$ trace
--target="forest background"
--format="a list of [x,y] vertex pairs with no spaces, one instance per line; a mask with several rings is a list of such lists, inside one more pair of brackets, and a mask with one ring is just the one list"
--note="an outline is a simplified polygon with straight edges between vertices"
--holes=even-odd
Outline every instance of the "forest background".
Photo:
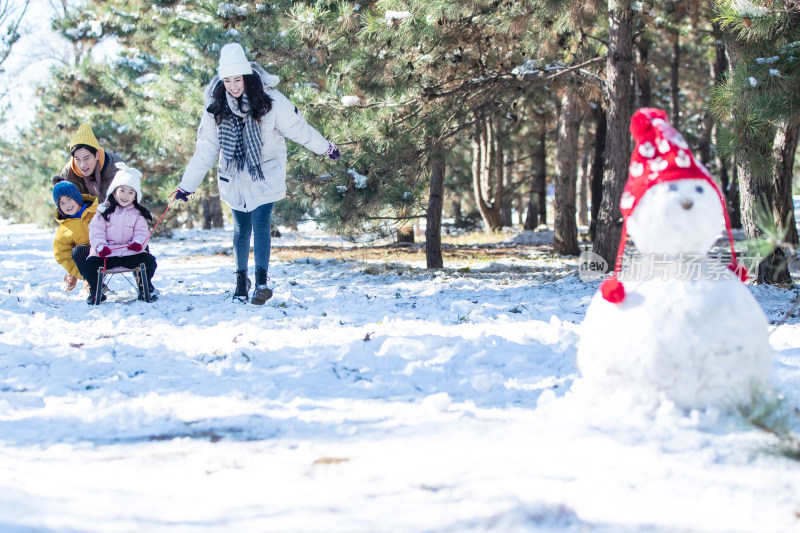
[[[588,247],[613,265],[622,226],[618,201],[627,176],[631,145],[628,127],[633,109],[649,106],[663,108],[725,192],[734,225],[767,247],[751,247],[761,283],[791,282],[785,260],[798,238],[792,200],[800,110],[800,2],[792,0],[642,1],[452,1],[436,0],[219,2],[212,0],[160,1],[109,0],[95,1],[48,0],[53,10],[52,28],[68,46],[35,93],[37,104],[32,120],[20,126],[12,106],[1,110],[4,135],[0,141],[0,210],[14,221],[48,223],[52,218],[51,179],[68,159],[67,145],[81,123],[90,123],[102,146],[120,153],[126,162],[145,173],[144,202],[155,214],[164,211],[192,153],[203,102],[203,89],[215,72],[221,46],[240,41],[251,58],[282,78],[277,88],[296,104],[309,121],[341,148],[342,158],[335,165],[290,143],[289,195],[276,206],[276,222],[289,227],[311,218],[330,231],[351,237],[394,235],[397,240],[413,240],[415,221],[424,220],[427,267],[442,267],[442,217],[459,227],[479,227],[490,233],[516,224],[527,230],[551,226],[555,254],[576,255]],[[176,227],[221,227],[225,218],[214,180],[207,178],[189,206],[169,210],[160,231]],[[30,0],[0,0],[0,68],[19,41],[21,20],[42,15],[31,10]],[[98,60],[96,49],[113,49]]]

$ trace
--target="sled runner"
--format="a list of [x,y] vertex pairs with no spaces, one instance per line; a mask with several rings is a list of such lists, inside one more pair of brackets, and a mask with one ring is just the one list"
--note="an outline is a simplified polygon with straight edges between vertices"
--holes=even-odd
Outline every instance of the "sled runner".
[[98,279],[95,294],[95,305],[99,305],[102,301],[104,280],[109,279],[115,275],[122,275],[133,287],[133,283],[124,274],[129,273],[133,273],[136,280],[135,288],[137,288],[139,294],[138,299],[143,300],[149,304],[151,301],[150,287],[147,281],[146,268],[145,263],[141,263],[136,267],[131,268],[121,267],[117,267],[106,269],[102,266],[98,268]]

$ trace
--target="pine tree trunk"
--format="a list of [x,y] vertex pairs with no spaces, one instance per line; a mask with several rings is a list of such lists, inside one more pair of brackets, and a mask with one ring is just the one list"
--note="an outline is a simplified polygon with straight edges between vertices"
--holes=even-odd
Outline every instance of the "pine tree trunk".
[[794,213],[792,193],[793,168],[798,141],[798,126],[787,127],[785,123],[778,126],[773,144],[773,158],[775,162],[775,191],[774,220],[777,226],[784,229],[786,233],[784,240],[789,243],[798,245],[798,235]]
[[[737,154],[735,158],[735,167],[739,185],[741,222],[746,235],[750,239],[764,238],[764,233],[757,223],[765,208],[769,214],[776,211],[776,189],[775,180],[769,175],[769,170],[754,162],[761,160],[768,160],[772,156],[771,147],[773,139],[763,135],[755,137],[747,130],[739,133]],[[775,284],[791,283],[791,278],[788,271],[784,252],[778,248],[759,263],[756,281],[760,283]],[[743,54],[742,49],[743,44],[737,40],[736,35],[726,30],[723,34],[731,69],[735,69]],[[731,112],[735,119],[744,111],[735,107]],[[738,106],[746,105],[746,102],[739,102]]]
[[675,33],[673,37],[672,53],[670,73],[670,83],[671,109],[670,118],[673,128],[680,129],[680,110],[679,106],[680,88],[679,84],[680,76],[680,39],[679,34]]
[[202,203],[202,208],[203,230],[224,228],[223,213],[219,195],[208,195],[203,198]]
[[[718,156],[717,160],[720,174],[720,180],[722,187],[722,191],[726,199],[726,205],[729,215],[732,228],[741,229],[741,221],[739,211],[739,204],[738,183],[735,177],[735,169],[733,179],[729,177],[730,167],[730,163],[727,158]],[[717,43],[715,47],[715,58],[712,68],[715,86],[719,86],[724,82],[726,73],[728,71],[729,65],[721,27],[716,22],[712,24],[714,38]],[[715,144],[719,125],[715,124],[712,130],[712,138]]]
[[594,149],[592,166],[591,189],[591,217],[589,229],[590,239],[594,241],[596,237],[596,228],[602,197],[602,187],[604,171],[605,154],[607,133],[607,123],[605,110],[598,103],[594,108],[593,113],[596,125],[594,139]]
[[525,229],[530,231],[534,230],[541,224],[546,224],[546,132],[542,129],[539,136],[539,140],[534,151],[532,164],[533,178],[531,186],[531,193],[529,202],[528,213],[525,224]]
[[701,123],[702,125],[698,141],[698,153],[700,160],[705,166],[709,165],[711,158],[711,138],[714,125],[714,116],[710,113],[706,113],[703,118]]
[[587,226],[589,223],[588,207],[589,201],[589,184],[590,180],[589,176],[590,170],[589,164],[591,156],[591,145],[587,141],[581,150],[581,153],[578,183],[577,198],[578,223],[583,226]]
[[[750,238],[762,238],[764,234],[757,224],[758,217],[765,207],[768,209],[774,205],[775,184],[759,178],[752,173],[751,166],[745,163],[737,164],[737,172],[739,177],[742,224],[746,234]],[[786,256],[782,249],[778,248],[759,262],[755,282],[769,284],[791,284],[791,278],[787,267]]]
[[431,180],[427,215],[426,234],[426,264],[428,269],[444,267],[441,247],[441,224],[443,204],[445,165],[445,151],[438,145],[431,155]]
[[[503,228],[503,222],[501,216],[501,210],[503,205],[505,185],[506,165],[506,161],[505,152],[502,143],[502,136],[497,133],[494,119],[490,123],[492,135],[492,149],[495,173],[494,186],[493,211],[496,218],[497,227],[492,228],[492,232]],[[487,178],[491,181],[491,175]]]
[[554,213],[554,253],[562,255],[576,255],[580,253],[577,238],[576,209],[576,193],[578,152],[579,148],[578,137],[581,119],[579,96],[574,92],[568,89],[562,97],[558,122],[558,137],[556,153],[555,184]]
[[[511,195],[504,194],[501,206],[500,219],[501,227],[510,227],[513,225],[512,216],[512,203],[514,199]],[[501,150],[503,153],[503,163],[501,166],[501,170],[504,175],[504,190],[510,190],[512,185],[512,173],[509,168],[508,163],[509,158],[507,153]]]
[[634,80],[635,85],[636,107],[651,107],[651,96],[652,90],[647,66],[648,62],[649,50],[652,44],[650,40],[642,37],[638,41],[636,47],[637,62]]
[[467,223],[464,217],[462,209],[462,205],[460,196],[456,195],[450,202],[451,208],[451,215],[454,221],[453,223],[454,227],[459,228],[466,227]]
[[[502,199],[502,160],[498,166],[497,159],[498,142],[495,138],[492,120],[481,117],[477,122],[476,133],[472,143],[473,162],[472,167],[474,196],[477,206],[483,220],[485,231],[492,232],[500,230],[500,206]],[[493,174],[499,179],[493,180]],[[500,173],[496,174],[499,165]]]
[[632,0],[609,0],[608,7],[610,24],[609,43],[609,55],[607,65],[607,136],[603,193],[596,229],[596,237],[593,251],[602,257],[610,265],[614,265],[621,235],[622,219],[619,202],[628,174],[630,151],[629,129],[631,114],[631,81],[633,38],[632,30],[633,22]]
[[741,206],[738,175],[735,163],[731,168],[726,160],[722,160],[721,163],[724,169],[726,175],[730,168],[732,178],[726,194],[726,201],[728,206],[730,219],[732,228],[738,229],[742,229]]

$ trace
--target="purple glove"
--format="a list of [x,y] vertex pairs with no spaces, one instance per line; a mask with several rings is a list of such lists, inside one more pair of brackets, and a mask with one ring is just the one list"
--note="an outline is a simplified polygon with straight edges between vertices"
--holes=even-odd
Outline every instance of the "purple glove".
[[175,192],[175,198],[181,200],[185,202],[188,202],[189,196],[191,193],[185,191],[178,187]]
[[329,143],[329,147],[327,151],[327,154],[331,160],[336,160],[340,158],[340,154],[339,150],[333,143]]
[[97,251],[98,256],[102,258],[105,258],[111,255],[111,251],[109,247],[107,246],[101,246]]
[[140,252],[142,249],[142,245],[137,242],[133,242],[127,246],[127,250],[128,249],[135,252]]

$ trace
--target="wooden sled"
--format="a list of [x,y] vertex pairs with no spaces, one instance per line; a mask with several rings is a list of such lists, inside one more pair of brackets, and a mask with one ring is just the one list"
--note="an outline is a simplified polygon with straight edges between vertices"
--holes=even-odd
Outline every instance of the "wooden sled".
[[115,267],[106,270],[103,266],[98,268],[98,279],[95,294],[95,305],[99,305],[102,301],[103,293],[104,280],[120,273],[131,285],[135,285],[124,274],[129,273],[133,273],[136,280],[136,285],[134,286],[138,292],[138,299],[142,299],[147,303],[151,302],[151,298],[149,285],[147,281],[146,268],[144,263],[140,263],[137,267],[130,268],[122,267]]

